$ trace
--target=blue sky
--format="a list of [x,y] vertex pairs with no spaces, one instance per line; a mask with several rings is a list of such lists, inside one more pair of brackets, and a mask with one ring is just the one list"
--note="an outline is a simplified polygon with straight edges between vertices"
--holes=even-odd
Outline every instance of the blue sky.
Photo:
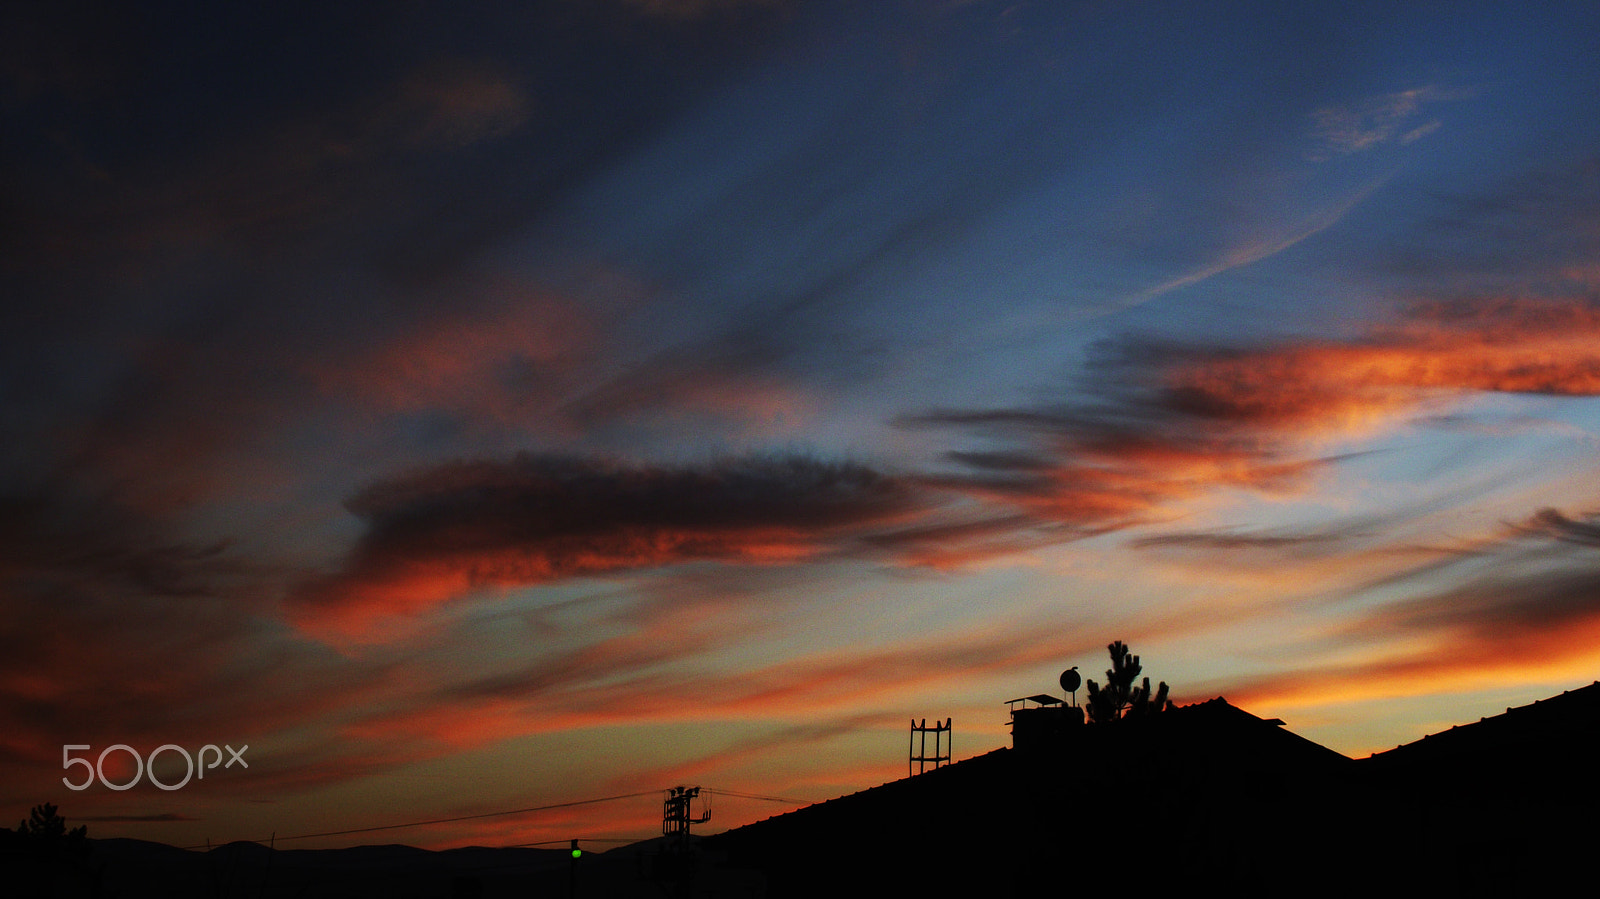
[[[1593,680],[1600,657],[1594,450],[1600,433],[1600,98],[1595,13],[1578,4],[1254,4],[554,0],[545,3],[227,11],[83,4],[5,12],[0,100],[6,106],[0,256],[8,286],[0,380],[11,438],[0,453],[0,713],[7,802],[20,809],[50,799],[94,832],[189,843],[481,813],[699,781],[723,789],[820,799],[896,777],[905,719],[954,716],[959,756],[1006,744],[1003,700],[1049,689],[1062,667],[1099,671],[1107,642],[1126,639],[1182,702],[1220,696],[1346,753],[1361,754]],[[150,786],[62,795],[61,745],[189,746],[249,743],[253,767],[169,793]],[[652,833],[655,806],[417,831],[423,846]],[[731,826],[776,810],[733,804],[717,820]]]

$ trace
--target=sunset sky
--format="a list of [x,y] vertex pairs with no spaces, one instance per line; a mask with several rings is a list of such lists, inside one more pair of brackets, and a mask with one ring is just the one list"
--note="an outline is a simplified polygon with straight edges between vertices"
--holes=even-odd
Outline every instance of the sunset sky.
[[[193,845],[406,823],[645,792],[632,800],[295,843],[294,848],[397,842],[433,847],[659,833],[659,789],[678,784],[801,800],[823,800],[904,776],[908,719],[952,717],[958,759],[1008,744],[1005,699],[1056,689],[1063,667],[1100,678],[1108,641],[1125,639],[1181,703],[1219,696],[1345,754],[1361,755],[1600,679],[1600,7],[1584,3],[606,0],[448,4],[416,1],[365,5],[8,4],[0,14],[0,409],[0,808],[13,822],[46,800],[96,835]],[[179,789],[66,789],[63,745],[247,747],[248,768],[217,769]],[[783,812],[793,804],[717,796],[710,830]]]

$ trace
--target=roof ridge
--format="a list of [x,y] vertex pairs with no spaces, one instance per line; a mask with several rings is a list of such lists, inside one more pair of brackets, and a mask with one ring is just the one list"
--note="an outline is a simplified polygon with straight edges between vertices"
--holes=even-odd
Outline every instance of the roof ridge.
[[1367,758],[1374,758],[1426,743],[1436,744],[1438,738],[1450,735],[1452,741],[1462,739],[1461,734],[1481,734],[1486,732],[1484,728],[1495,730],[1506,727],[1508,722],[1526,720],[1528,713],[1541,709],[1546,710],[1546,715],[1557,715],[1562,710],[1548,711],[1552,706],[1563,700],[1569,702],[1574,699],[1600,701],[1600,679],[1590,684],[1540,698],[1519,706],[1508,706],[1503,713],[1481,717],[1476,721],[1454,724],[1446,729],[1427,734],[1409,742],[1400,744],[1390,749],[1374,752]]

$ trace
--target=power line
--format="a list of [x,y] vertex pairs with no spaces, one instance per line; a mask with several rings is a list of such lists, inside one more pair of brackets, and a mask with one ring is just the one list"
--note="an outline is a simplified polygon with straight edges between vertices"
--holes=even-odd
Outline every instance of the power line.
[[[636,837],[631,839],[626,837],[578,837],[579,843],[642,843],[651,837]],[[493,846],[497,849],[527,849],[536,846],[561,846],[571,843],[571,837],[566,840],[540,840],[536,843],[511,843],[505,846]]]
[[815,804],[813,801],[800,799],[779,797],[765,796],[712,788],[706,788],[704,792],[720,795],[753,800],[767,801],[804,806]]
[[[278,837],[268,840],[246,840],[253,843],[283,842],[315,838],[359,834],[513,815],[580,806],[641,797],[662,792],[661,790],[649,790],[625,794],[502,811],[402,823]],[[760,795],[706,787],[706,793],[750,800],[773,802],[801,806],[815,804],[810,800]],[[211,843],[181,848],[192,850],[212,848]],[[631,842],[624,840],[592,840],[596,842]],[[533,847],[539,843],[515,845],[518,847]],[[549,843],[565,842],[557,840]]]
[[[273,841],[277,842],[382,831],[504,816],[593,804],[652,795],[661,791],[650,790],[621,795],[551,804],[542,806],[404,823],[280,837],[275,837]],[[181,848],[190,849],[208,848],[207,844]],[[264,843],[269,841],[251,840],[247,842]]]

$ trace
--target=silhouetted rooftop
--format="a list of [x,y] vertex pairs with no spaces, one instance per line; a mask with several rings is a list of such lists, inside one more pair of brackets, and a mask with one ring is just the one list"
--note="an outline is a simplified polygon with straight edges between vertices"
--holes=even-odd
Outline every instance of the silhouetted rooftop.
[[1600,680],[1589,685],[1523,706],[1507,708],[1505,713],[1448,729],[1363,759],[1380,767],[1426,765],[1453,763],[1505,763],[1511,757],[1536,756],[1548,760],[1553,754],[1564,755],[1567,748],[1584,747],[1583,753],[1600,743]]
[[1009,700],[1005,703],[1009,705],[1021,702],[1033,702],[1043,705],[1059,705],[1063,703],[1062,699],[1046,694],[1036,694],[1036,695]]
[[[774,895],[800,895],[847,882],[854,894],[869,888],[906,892],[910,875],[938,872],[936,894],[1001,895],[1056,887],[1069,850],[1106,827],[1116,833],[1162,835],[1164,862],[1140,873],[1148,885],[1180,887],[1191,874],[1234,865],[1242,848],[1233,837],[1240,829],[1318,798],[1353,763],[1347,758],[1218,699],[1114,724],[1087,724],[1025,750],[1001,749],[709,837],[705,845],[727,853],[731,863],[766,870]],[[1292,860],[1296,849],[1282,841],[1303,836],[1305,829],[1268,829],[1252,836],[1249,850]],[[893,864],[843,879],[836,860],[842,847],[857,847]],[[1102,881],[1073,877],[1084,888]]]

